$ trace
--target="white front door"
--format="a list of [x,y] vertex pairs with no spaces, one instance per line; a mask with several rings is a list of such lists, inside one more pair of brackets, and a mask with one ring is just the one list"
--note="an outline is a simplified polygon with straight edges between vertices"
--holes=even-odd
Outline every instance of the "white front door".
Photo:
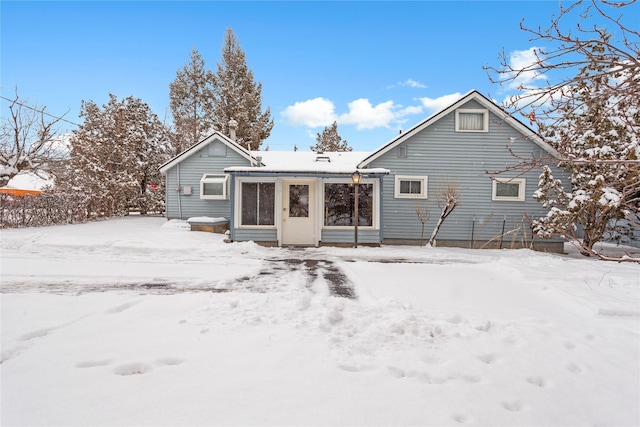
[[282,200],[283,204],[282,227],[282,245],[311,245],[315,246],[317,242],[315,226],[315,182],[311,180],[292,180],[283,182],[283,195]]

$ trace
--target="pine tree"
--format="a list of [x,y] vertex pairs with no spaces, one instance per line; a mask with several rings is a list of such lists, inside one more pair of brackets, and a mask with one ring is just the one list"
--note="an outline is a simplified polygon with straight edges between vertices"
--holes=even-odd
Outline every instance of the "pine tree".
[[[640,94],[629,90],[624,71],[610,77],[595,60],[581,70],[574,88],[558,111],[559,117],[557,122],[543,129],[543,134],[552,142],[563,157],[561,165],[570,175],[572,187],[570,191],[564,189],[560,181],[554,178],[549,168],[545,167],[540,177],[539,188],[534,197],[550,210],[548,215],[534,222],[534,229],[540,236],[562,235],[569,238],[575,238],[575,225],[581,226],[583,233],[581,252],[586,255],[593,253],[593,245],[607,237],[625,235],[633,226],[633,222],[629,220],[633,212],[637,213],[640,206],[638,195],[640,188],[640,104]],[[595,44],[591,49],[595,59],[602,52],[602,48]],[[612,87],[616,89],[617,96],[610,96]]]
[[269,106],[262,114],[261,83],[254,82],[253,72],[247,68],[245,54],[239,44],[233,31],[229,28],[225,34],[222,52],[222,60],[218,63],[217,72],[212,75],[212,82],[214,97],[213,119],[215,128],[225,134],[229,134],[228,122],[232,119],[238,122],[238,128],[236,132],[237,142],[246,148],[253,150],[258,150],[261,144],[269,135],[273,126]]
[[315,152],[348,152],[354,150],[349,146],[347,141],[342,139],[342,137],[338,134],[337,123],[335,120],[334,123],[330,126],[325,127],[322,133],[318,133],[316,138],[317,144],[310,149]]
[[84,117],[84,122],[73,134],[71,141],[71,175],[60,181],[60,186],[64,189],[99,199],[105,215],[117,215],[127,213],[129,209],[136,209],[143,212],[162,210],[163,199],[162,182],[158,168],[169,157],[170,148],[166,140],[166,130],[162,124],[148,106],[139,99],[131,97],[118,101],[115,95],[110,94],[108,103],[101,108],[91,101],[82,103],[80,117]]
[[212,77],[211,72],[205,69],[205,63],[197,50],[193,48],[190,54],[190,62],[176,72],[176,78],[170,85],[170,106],[173,118],[173,129],[171,140],[175,154],[182,152],[195,144],[214,130],[213,111],[213,90],[211,84]]

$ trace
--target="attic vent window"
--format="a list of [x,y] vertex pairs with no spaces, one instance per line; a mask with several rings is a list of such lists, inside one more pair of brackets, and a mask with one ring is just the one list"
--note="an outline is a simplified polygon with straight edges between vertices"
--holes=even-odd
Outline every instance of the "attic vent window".
[[316,158],[316,162],[331,162],[331,160],[329,156],[327,155],[318,155]]
[[455,132],[488,132],[488,110],[484,109],[458,109],[455,113]]
[[400,158],[407,158],[407,147],[405,146],[399,146],[397,150],[397,157]]
[[211,157],[226,157],[227,155],[226,146],[223,142],[216,141],[209,144],[208,149],[208,155]]

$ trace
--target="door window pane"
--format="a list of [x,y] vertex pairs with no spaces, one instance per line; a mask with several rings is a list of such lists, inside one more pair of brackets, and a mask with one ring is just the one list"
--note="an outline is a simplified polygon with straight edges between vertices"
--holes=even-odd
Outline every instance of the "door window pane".
[[289,185],[289,217],[309,217],[309,185]]

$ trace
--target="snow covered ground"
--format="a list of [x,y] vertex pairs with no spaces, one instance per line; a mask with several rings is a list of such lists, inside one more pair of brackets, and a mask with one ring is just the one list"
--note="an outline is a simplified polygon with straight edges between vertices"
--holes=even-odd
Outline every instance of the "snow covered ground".
[[1,425],[95,425],[470,425],[493,426],[611,426],[640,425],[640,266],[602,262],[575,255],[553,255],[521,250],[475,250],[415,247],[282,249],[261,247],[251,243],[223,243],[223,235],[187,231],[181,223],[160,218],[128,217],[94,223],[1,231]]

